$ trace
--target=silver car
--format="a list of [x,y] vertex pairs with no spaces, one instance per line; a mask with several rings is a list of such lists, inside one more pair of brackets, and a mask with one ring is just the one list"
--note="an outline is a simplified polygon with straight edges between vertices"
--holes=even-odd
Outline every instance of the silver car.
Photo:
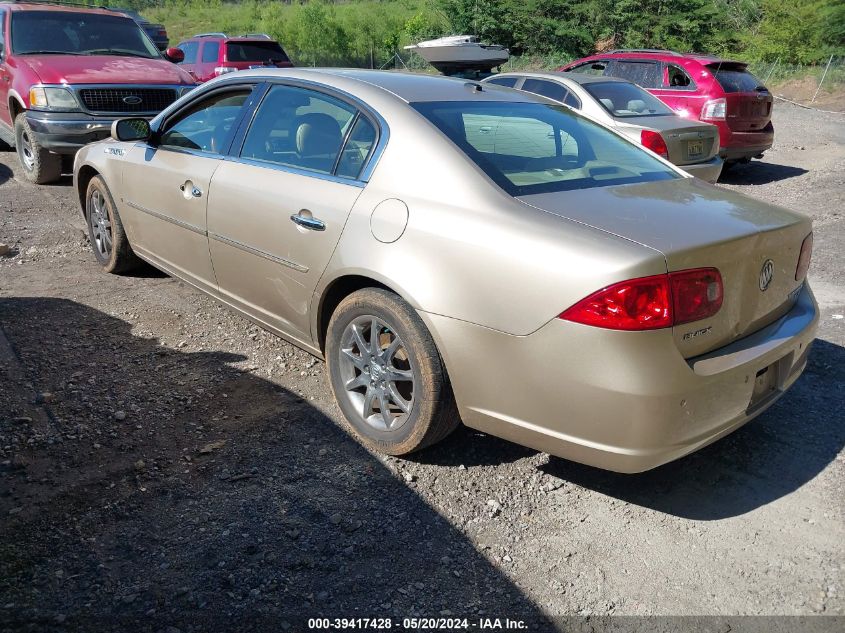
[[693,175],[714,184],[721,173],[723,161],[717,154],[719,150],[719,132],[715,125],[683,118],[654,96],[634,83],[616,78],[575,73],[545,72],[500,73],[483,81],[485,82],[535,93],[567,105],[616,130],[677,165]]
[[813,244],[808,218],[704,183],[619,134],[569,109],[528,93],[458,79],[365,70],[267,69],[232,73],[199,87],[151,121],[127,118],[113,125],[113,139],[85,146],[76,157],[74,179],[96,260],[105,272],[125,272],[143,260],[191,284],[269,330],[327,361],[330,383],[343,416],[356,435],[372,449],[399,455],[434,444],[459,423],[551,453],[616,471],[641,471],[684,455],[736,429],[775,402],[802,374],[817,324],[817,307],[805,277]]

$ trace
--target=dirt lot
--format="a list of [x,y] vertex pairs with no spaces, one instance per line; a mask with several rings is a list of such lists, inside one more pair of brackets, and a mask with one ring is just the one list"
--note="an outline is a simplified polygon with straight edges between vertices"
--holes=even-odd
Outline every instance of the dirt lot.
[[[820,331],[808,369],[791,393],[756,421],[697,454],[643,475],[625,477],[585,467],[463,429],[442,444],[406,460],[380,458],[367,452],[340,428],[321,363],[239,318],[187,286],[151,270],[132,278],[100,274],[90,253],[69,182],[38,188],[22,181],[14,153],[0,153],[0,240],[13,248],[0,264],[0,340],[0,631],[302,631],[309,616],[520,616],[539,630],[552,630],[541,618],[559,615],[845,615],[845,506],[845,274],[845,115],[822,115],[778,103],[775,111],[776,145],[763,161],[737,168],[724,177],[725,186],[814,216],[816,243],[811,279],[822,308]],[[833,631],[843,620],[814,618],[815,625]]]

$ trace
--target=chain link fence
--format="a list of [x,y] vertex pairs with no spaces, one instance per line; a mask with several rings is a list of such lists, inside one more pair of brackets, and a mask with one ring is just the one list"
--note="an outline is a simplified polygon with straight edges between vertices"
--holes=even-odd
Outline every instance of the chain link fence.
[[769,89],[775,96],[803,105],[820,109],[841,112],[845,112],[845,56],[832,56],[826,61],[816,65],[807,65],[784,63],[779,60],[769,63],[759,63],[751,64],[750,69]]

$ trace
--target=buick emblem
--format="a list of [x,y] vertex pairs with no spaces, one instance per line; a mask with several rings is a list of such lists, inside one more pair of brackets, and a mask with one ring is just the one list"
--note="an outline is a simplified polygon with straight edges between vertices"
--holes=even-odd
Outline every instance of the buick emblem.
[[142,98],[138,96],[134,95],[128,95],[130,96],[123,97],[122,100],[125,104],[130,105],[138,105],[142,103]]
[[774,270],[773,260],[769,259],[764,263],[759,276],[759,287],[761,291],[767,290],[773,278]]

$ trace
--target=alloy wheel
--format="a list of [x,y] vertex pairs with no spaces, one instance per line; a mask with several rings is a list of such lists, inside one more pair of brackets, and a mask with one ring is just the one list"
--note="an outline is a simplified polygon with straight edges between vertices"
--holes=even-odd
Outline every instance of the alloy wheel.
[[101,257],[106,260],[110,258],[112,247],[112,229],[106,204],[104,195],[97,189],[93,189],[88,200],[87,210],[91,227],[94,246]]
[[415,390],[414,372],[409,351],[399,335],[381,318],[371,315],[355,318],[344,330],[339,351],[339,368],[345,391],[345,396],[367,424],[380,431],[395,431],[407,421],[413,406]]

